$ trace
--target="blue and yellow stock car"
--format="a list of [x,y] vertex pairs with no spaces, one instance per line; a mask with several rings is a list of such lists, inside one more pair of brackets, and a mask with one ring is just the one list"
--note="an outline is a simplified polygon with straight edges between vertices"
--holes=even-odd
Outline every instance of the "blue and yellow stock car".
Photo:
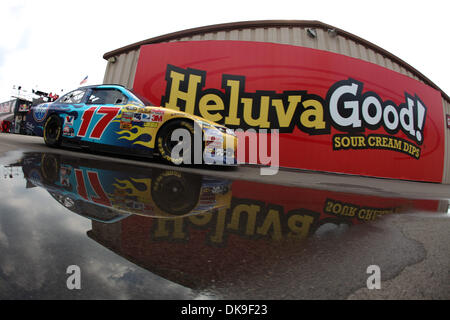
[[[64,145],[86,147],[92,150],[148,156],[156,155],[174,164],[187,163],[198,163],[236,165],[236,157],[237,139],[233,131],[223,126],[196,116],[176,110],[153,106],[145,99],[118,85],[97,85],[82,87],[68,93],[52,103],[46,103],[32,107],[27,116],[27,129],[37,135],[43,137],[46,144],[53,147]],[[183,141],[179,134],[173,139],[177,129],[184,129],[191,142],[174,150],[177,145]]]

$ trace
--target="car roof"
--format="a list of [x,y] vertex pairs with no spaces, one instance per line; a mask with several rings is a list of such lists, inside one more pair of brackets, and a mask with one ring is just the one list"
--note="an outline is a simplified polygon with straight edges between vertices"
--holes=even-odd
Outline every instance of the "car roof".
[[[78,89],[84,89],[101,88],[120,88],[128,90],[127,88],[121,85],[117,84],[99,84],[97,85],[92,85],[79,87]],[[77,90],[76,88],[75,90]]]

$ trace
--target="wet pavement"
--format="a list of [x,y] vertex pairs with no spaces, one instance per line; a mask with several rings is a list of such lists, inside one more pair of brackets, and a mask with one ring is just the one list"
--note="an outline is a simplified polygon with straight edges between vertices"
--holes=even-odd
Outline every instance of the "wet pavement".
[[[434,242],[429,237],[448,237],[449,220],[447,199],[417,198],[392,196],[381,197],[378,191],[358,193],[357,187],[351,192],[339,192],[339,186],[315,188],[279,185],[245,180],[223,171],[218,175],[200,175],[173,167],[145,166],[60,152],[17,151],[0,158],[0,299],[312,299],[411,298],[449,299],[450,295],[448,241]],[[372,265],[380,266],[382,289],[367,290],[367,267]],[[79,266],[81,273],[81,290],[69,290],[67,284],[70,274],[68,266]],[[410,270],[413,265],[424,270],[417,275],[417,268]]]

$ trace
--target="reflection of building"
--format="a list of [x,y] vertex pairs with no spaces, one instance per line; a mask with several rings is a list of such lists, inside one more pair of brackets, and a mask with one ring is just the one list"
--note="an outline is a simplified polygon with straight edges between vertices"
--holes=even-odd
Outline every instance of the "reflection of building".
[[282,262],[300,254],[304,241],[311,236],[322,236],[327,233],[341,231],[353,225],[371,222],[386,214],[420,211],[445,212],[446,203],[433,200],[416,200],[385,198],[319,190],[263,184],[246,181],[234,181],[232,187],[232,199],[228,208],[224,208],[204,214],[172,219],[156,219],[133,215],[114,224],[109,224],[93,221],[88,236],[119,255],[148,270],[170,280],[195,289],[205,288],[213,284],[219,287],[231,283],[239,284],[251,281],[251,277],[257,272],[265,277]]

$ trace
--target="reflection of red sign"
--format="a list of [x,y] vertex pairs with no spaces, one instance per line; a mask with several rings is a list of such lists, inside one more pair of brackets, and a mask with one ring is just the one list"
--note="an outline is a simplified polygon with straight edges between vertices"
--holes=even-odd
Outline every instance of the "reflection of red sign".
[[[439,211],[439,200],[415,200],[377,197],[310,189],[263,184],[244,181],[234,181],[232,186],[233,198],[228,206],[211,213],[171,219],[156,219],[133,215],[114,224],[107,224],[94,221],[88,235],[105,246],[136,264],[170,280],[192,288],[200,288],[211,285],[213,279],[218,287],[231,283],[250,283],[254,281],[245,270],[257,271],[265,275],[277,268],[283,269],[283,262],[285,258],[301,257],[303,252],[301,244],[307,237],[317,234],[331,226],[336,230],[340,227],[371,222],[387,214],[420,211]],[[245,260],[245,263],[236,263],[237,259]]]
[[439,92],[413,79],[374,64],[342,55],[318,50],[287,45],[237,41],[201,41],[157,44],[142,46],[133,88],[155,104],[196,114],[231,128],[256,129],[278,129],[280,133],[280,166],[325,171],[404,179],[441,182],[444,156],[442,100]]

